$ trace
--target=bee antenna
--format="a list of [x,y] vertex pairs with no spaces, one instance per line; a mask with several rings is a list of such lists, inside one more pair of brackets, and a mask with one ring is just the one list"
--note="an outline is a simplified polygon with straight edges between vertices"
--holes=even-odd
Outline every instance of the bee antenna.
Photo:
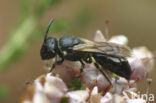
[[54,20],[53,18],[51,19],[50,20],[48,26],[46,30],[45,34],[44,43],[46,41],[49,30],[50,27]]

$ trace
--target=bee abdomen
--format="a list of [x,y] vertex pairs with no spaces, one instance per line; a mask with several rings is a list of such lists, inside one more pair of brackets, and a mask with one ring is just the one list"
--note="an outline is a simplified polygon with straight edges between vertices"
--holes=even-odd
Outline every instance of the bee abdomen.
[[125,59],[121,59],[117,58],[102,54],[98,53],[100,54],[96,53],[98,54],[94,54],[93,56],[98,64],[99,64],[106,69],[107,69],[112,72],[129,80],[130,78],[131,73],[131,69],[129,64],[127,60]]

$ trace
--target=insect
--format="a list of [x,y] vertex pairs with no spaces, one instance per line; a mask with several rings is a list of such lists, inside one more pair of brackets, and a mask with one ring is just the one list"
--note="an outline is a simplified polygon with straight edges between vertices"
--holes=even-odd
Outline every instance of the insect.
[[[40,53],[42,60],[46,60],[51,59],[55,57],[56,58],[52,68],[56,67],[55,66],[55,65],[63,63],[64,60],[76,61],[80,61],[81,65],[82,63],[82,68],[86,67],[85,66],[84,62],[89,63],[94,63],[97,68],[98,69],[99,69],[102,74],[108,79],[108,78],[101,68],[101,66],[110,71],[129,80],[130,78],[131,73],[131,69],[129,64],[126,58],[130,56],[130,51],[128,47],[122,45],[114,44],[116,43],[104,42],[96,42],[90,41],[86,39],[80,38],[78,38],[74,36],[65,36],[61,37],[58,41],[56,38],[52,37],[47,37],[48,32],[51,24],[52,24],[53,20],[54,19],[51,19],[48,25],[45,35],[44,41],[40,51]],[[62,60],[57,61],[57,57],[56,59],[57,54],[61,59]]]

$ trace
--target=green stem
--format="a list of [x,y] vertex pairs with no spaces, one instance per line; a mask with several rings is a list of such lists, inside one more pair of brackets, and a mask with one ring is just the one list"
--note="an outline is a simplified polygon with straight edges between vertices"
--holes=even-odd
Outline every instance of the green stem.
[[21,53],[23,53],[26,48],[28,44],[27,41],[30,36],[35,28],[36,28],[37,21],[38,19],[33,16],[28,16],[21,24],[16,30],[17,31],[12,32],[11,35],[9,42],[5,45],[4,46],[1,50],[0,53],[0,71],[4,70],[6,66],[12,62],[14,60],[12,59],[18,58],[18,55],[19,57]]

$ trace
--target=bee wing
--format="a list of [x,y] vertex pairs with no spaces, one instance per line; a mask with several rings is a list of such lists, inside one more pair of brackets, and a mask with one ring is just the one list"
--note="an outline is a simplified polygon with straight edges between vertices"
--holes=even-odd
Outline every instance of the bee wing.
[[86,43],[82,44],[79,44],[74,46],[73,49],[75,51],[91,52],[94,53],[102,53],[106,55],[114,57],[121,58],[129,57],[131,54],[130,49],[127,47],[126,46],[113,43],[107,42],[93,42],[91,41],[87,42],[83,41]]

